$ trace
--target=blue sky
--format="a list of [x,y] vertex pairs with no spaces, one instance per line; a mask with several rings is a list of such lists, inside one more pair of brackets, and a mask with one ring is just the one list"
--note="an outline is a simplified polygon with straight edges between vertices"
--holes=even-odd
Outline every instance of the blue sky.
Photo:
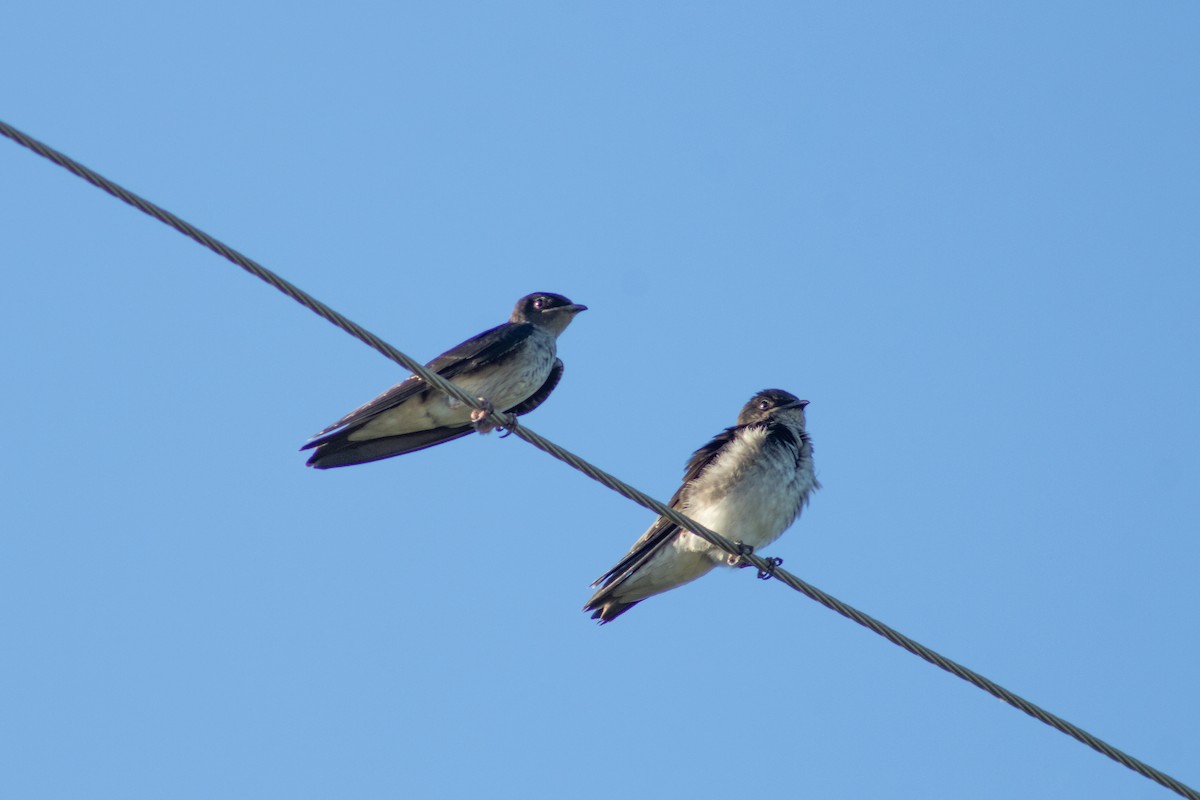
[[[1,118],[157,202],[278,272],[422,360],[504,319],[523,293],[555,290],[591,307],[560,340],[565,380],[527,425],[662,499],[674,492],[689,454],[729,423],[754,391],[776,385],[806,397],[822,492],[771,553],[804,578],[1193,786],[1200,786],[1198,421],[1200,282],[1200,13],[1192,3],[503,4],[111,4],[14,5],[0,30]],[[0,218],[5,274],[0,412],[8,422],[1,545],[0,795],[27,798],[721,797],[764,790],[805,797],[1162,798],[1170,793],[780,586],[726,570],[644,604],[602,629],[580,612],[590,586],[653,520],[651,515],[514,438],[472,437],[416,455],[329,473],[307,470],[297,448],[314,432],[404,376],[394,365],[222,260],[14,144],[0,141]]]

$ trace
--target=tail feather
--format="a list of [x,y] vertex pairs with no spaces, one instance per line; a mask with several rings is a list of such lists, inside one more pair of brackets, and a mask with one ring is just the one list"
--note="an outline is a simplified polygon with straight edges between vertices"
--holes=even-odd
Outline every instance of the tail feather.
[[615,619],[640,602],[640,600],[635,600],[631,602],[623,602],[615,599],[607,587],[597,592],[588,602],[583,609],[585,612],[589,611],[593,612],[591,618],[597,620],[602,625]]

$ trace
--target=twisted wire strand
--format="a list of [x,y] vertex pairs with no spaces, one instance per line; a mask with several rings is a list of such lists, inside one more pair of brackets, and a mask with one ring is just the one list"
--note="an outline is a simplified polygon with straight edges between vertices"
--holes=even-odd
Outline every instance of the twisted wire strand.
[[[503,427],[540,450],[565,463],[617,493],[750,564],[784,584],[928,662],[973,685],[1128,768],[1190,800],[1200,800],[1199,792],[999,685],[989,679],[919,643],[869,615],[841,601],[755,553],[744,553],[736,544],[518,423],[514,415],[493,411],[485,418],[494,425]],[[160,207],[113,182],[0,120],[0,133],[62,167],[100,189],[160,221],[254,275],[443,392],[477,410],[487,410],[479,400],[268,269]]]

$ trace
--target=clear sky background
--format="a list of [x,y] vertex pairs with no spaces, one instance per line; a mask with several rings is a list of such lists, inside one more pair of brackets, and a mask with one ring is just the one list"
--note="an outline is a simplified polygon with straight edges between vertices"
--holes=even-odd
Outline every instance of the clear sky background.
[[[1200,11],[1195,3],[371,3],[9,3],[0,30],[0,116],[237,247],[421,360],[505,319],[519,295],[554,290],[590,306],[560,340],[565,381],[527,425],[660,498],[671,496],[690,453],[728,424],[755,390],[779,386],[806,397],[822,492],[771,552],[804,578],[1188,783],[1200,787],[1200,503],[1200,321]],[[15,798],[472,798],[477,797],[1166,798],[1170,793],[776,583],[728,570],[646,603],[601,629],[580,612],[591,583],[622,555],[654,517],[515,438],[473,437],[412,456],[327,473],[306,469],[298,448],[312,433],[405,376],[395,365],[202,248],[6,140],[0,142],[4,458],[0,547],[0,796]]]

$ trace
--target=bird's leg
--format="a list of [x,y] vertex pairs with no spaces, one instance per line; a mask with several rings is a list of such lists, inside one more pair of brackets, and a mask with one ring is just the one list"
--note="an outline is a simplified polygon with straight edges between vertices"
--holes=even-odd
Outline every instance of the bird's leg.
[[488,421],[487,417],[495,412],[494,406],[487,398],[479,397],[478,400],[484,408],[472,410],[470,418],[476,431],[481,434],[487,434],[496,429],[495,425]]
[[737,551],[738,555],[729,555],[726,560],[728,565],[737,568],[743,568],[753,566],[742,557],[753,554],[754,548],[739,541],[734,544]]

